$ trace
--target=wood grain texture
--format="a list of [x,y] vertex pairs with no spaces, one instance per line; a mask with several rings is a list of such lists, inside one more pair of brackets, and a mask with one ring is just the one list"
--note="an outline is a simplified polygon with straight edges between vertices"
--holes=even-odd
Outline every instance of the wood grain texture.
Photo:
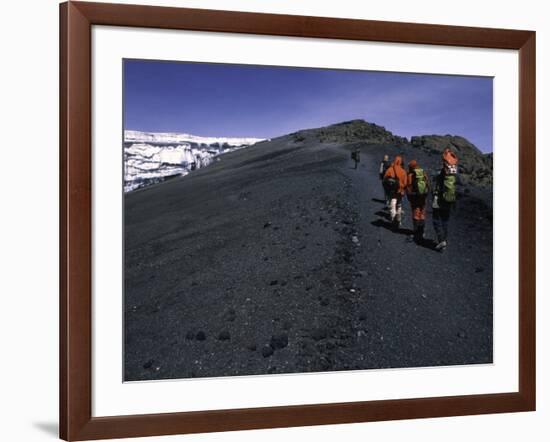
[[160,414],[94,418],[83,430],[81,434],[82,439],[91,439],[131,437],[242,430],[249,429],[260,429],[327,424],[336,424],[418,418],[524,411],[528,410],[527,404],[518,393],[449,397],[376,401],[348,403],[226,410]]
[[60,362],[61,369],[60,426],[61,436],[69,440],[75,440],[83,427],[90,421],[91,413],[91,184],[91,114],[90,25],[88,20],[72,3],[61,5],[60,23],[62,40],[60,61],[61,65],[60,107],[62,114],[60,131],[61,149],[60,174],[61,239],[60,318],[61,323]]
[[61,438],[67,438],[68,418],[69,413],[67,392],[68,374],[67,332],[68,320],[67,312],[68,302],[67,277],[66,271],[68,260],[66,234],[68,226],[67,221],[67,200],[66,196],[67,190],[67,118],[66,91],[68,79],[67,72],[67,5],[63,4],[60,8],[59,20],[60,26],[59,32],[60,36],[59,47],[59,94],[59,140],[60,144],[59,155],[59,246],[60,253],[59,262],[59,334],[60,338],[59,347],[59,429]]
[[320,17],[225,11],[167,7],[157,7],[138,5],[121,5],[102,3],[74,2],[92,24],[171,29],[180,29],[200,31],[242,33],[268,35],[389,42],[510,49],[518,49],[528,36],[530,32],[498,29],[377,21]]
[[[253,429],[493,413],[535,410],[535,259],[535,91],[535,32],[523,31],[311,17],[96,3],[68,2],[60,6],[60,437],[66,440],[82,440]],[[519,128],[520,209],[519,232],[520,237],[519,334],[519,392],[479,395],[310,405],[107,417],[91,417],[92,389],[91,364],[92,360],[91,305],[92,264],[91,101],[91,28],[93,24],[302,37],[510,49],[519,51],[520,105]]]
[[519,292],[519,331],[520,391],[534,411],[536,403],[536,166],[536,37],[534,32],[519,50],[519,153],[520,184],[519,197],[519,274],[520,281]]

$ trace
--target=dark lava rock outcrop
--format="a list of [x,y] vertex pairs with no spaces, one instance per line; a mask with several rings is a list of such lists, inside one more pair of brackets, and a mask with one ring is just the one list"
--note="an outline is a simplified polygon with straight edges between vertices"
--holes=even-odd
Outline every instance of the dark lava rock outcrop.
[[450,135],[424,135],[422,136],[413,136],[411,139],[411,145],[415,148],[420,149],[426,153],[437,154],[441,154],[445,148],[449,147],[456,152],[459,158],[459,171],[463,180],[467,183],[487,187],[492,186],[493,166],[493,158],[492,154],[484,154],[473,144],[463,137]]
[[345,143],[359,141],[371,144],[390,144],[401,145],[409,143],[406,138],[395,135],[381,126],[358,119],[335,124],[321,128],[302,130],[293,134],[295,141],[299,142],[308,139],[314,138],[323,143],[332,143],[330,142]]

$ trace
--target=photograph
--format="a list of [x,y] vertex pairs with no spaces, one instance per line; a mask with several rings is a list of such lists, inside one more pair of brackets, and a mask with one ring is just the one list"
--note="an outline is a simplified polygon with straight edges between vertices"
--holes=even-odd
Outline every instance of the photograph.
[[485,364],[493,363],[493,78],[487,77],[127,59],[123,60],[124,255],[124,381],[130,381]]

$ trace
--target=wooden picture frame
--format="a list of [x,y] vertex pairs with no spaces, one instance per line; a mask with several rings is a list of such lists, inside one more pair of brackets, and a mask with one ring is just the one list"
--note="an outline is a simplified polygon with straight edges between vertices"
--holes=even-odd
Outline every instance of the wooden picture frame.
[[[282,15],[95,3],[68,2],[60,5],[60,437],[66,440],[83,440],[330,424],[525,411],[535,410],[535,238],[535,32],[524,31]],[[104,25],[353,40],[519,50],[519,175],[520,179],[519,222],[519,391],[506,393],[340,403],[123,416],[92,417],[92,295],[91,251],[92,244],[91,119],[91,31],[93,25]]]

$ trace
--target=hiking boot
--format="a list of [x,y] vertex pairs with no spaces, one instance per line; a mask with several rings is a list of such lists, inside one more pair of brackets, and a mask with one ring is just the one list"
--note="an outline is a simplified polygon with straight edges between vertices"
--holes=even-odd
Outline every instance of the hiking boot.
[[440,251],[442,252],[447,246],[447,242],[445,241],[441,241],[435,246],[435,250]]

